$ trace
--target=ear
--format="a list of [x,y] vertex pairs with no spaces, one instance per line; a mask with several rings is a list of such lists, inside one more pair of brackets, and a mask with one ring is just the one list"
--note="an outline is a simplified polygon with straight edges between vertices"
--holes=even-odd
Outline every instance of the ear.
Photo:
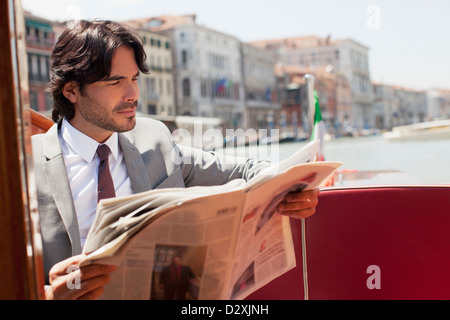
[[63,85],[62,91],[63,95],[72,103],[75,104],[78,100],[79,95],[80,93],[78,84],[77,84],[74,82],[69,82]]

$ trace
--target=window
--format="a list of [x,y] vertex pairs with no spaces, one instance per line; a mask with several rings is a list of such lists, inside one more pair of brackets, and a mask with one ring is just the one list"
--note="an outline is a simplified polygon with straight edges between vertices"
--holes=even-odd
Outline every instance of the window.
[[28,70],[28,74],[29,80],[32,80],[32,67],[31,69],[32,61],[32,57],[29,53],[27,56]]
[[238,83],[235,83],[234,86],[234,100],[238,100],[236,101],[240,100],[240,88]]
[[182,50],[182,64],[185,68],[187,65],[187,52],[186,50]]
[[171,68],[170,59],[168,58],[166,58],[165,61],[166,72],[170,72]]
[[150,67],[153,69],[155,66],[154,57],[152,54],[149,58],[150,62]]
[[156,114],[156,105],[150,104],[149,103],[147,110],[148,108],[148,114]]
[[157,57],[157,61],[156,66],[158,69],[159,71],[162,67],[161,60],[161,57]]
[[205,79],[201,79],[201,96],[203,97],[207,97],[207,80]]
[[31,55],[31,76],[32,80],[37,80],[38,78],[39,73],[38,58],[36,55]]
[[47,57],[43,56],[40,56],[40,79],[44,81],[48,81],[49,79],[49,74]]
[[29,93],[30,99],[30,104],[31,108],[35,110],[39,110],[38,101],[38,95],[36,91],[32,90],[30,90],[30,95]]
[[167,87],[166,85],[167,90],[167,94],[170,95],[172,94],[172,87],[171,80],[167,80]]
[[53,103],[53,101],[52,96],[50,92],[45,92],[46,109],[47,110],[51,110]]
[[185,97],[189,97],[190,95],[190,80],[187,78],[185,78],[182,83],[183,95]]

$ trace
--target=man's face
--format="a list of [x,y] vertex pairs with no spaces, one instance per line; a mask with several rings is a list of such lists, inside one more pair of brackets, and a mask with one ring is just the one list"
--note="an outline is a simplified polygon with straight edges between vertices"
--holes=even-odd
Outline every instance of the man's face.
[[134,128],[136,121],[135,117],[139,94],[139,88],[138,84],[139,70],[135,60],[134,51],[127,47],[123,46],[118,48],[112,60],[111,73],[108,79],[85,86],[81,93],[79,90],[75,104],[75,117],[70,121],[72,125],[82,132],[99,142],[105,142],[113,132],[125,132]]
[[177,266],[181,265],[181,259],[178,257],[174,257],[173,260],[173,264]]

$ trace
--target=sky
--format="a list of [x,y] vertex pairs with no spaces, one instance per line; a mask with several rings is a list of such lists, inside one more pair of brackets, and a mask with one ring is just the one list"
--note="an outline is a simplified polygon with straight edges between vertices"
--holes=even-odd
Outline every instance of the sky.
[[22,0],[23,8],[39,16],[52,20],[62,21],[75,18],[90,19],[111,19],[117,21],[168,14],[173,15],[196,14],[198,24],[235,36],[245,42],[270,39],[312,35],[324,37],[330,35],[332,39],[350,38],[369,47],[369,64],[372,80],[390,85],[397,85],[419,90],[438,88],[450,89],[450,0],[279,0],[119,0]]

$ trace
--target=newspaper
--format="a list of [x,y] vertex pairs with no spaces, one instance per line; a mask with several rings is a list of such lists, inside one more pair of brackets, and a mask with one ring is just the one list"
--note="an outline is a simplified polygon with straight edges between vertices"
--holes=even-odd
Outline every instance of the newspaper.
[[[84,251],[89,256],[79,265],[86,265],[90,263],[109,264],[118,266],[105,290],[102,299],[167,299],[173,295],[174,286],[178,285],[176,299],[221,300],[242,299],[295,266],[295,253],[293,247],[289,218],[276,213],[276,206],[288,192],[318,188],[342,163],[336,162],[312,162],[317,149],[317,142],[311,142],[288,159],[268,167],[256,177],[247,182],[239,178],[221,186],[162,189],[158,189],[129,196],[100,201],[94,222],[86,240]],[[182,267],[170,268],[171,262],[180,260]],[[175,269],[180,280],[175,284],[170,278],[175,277]]]

